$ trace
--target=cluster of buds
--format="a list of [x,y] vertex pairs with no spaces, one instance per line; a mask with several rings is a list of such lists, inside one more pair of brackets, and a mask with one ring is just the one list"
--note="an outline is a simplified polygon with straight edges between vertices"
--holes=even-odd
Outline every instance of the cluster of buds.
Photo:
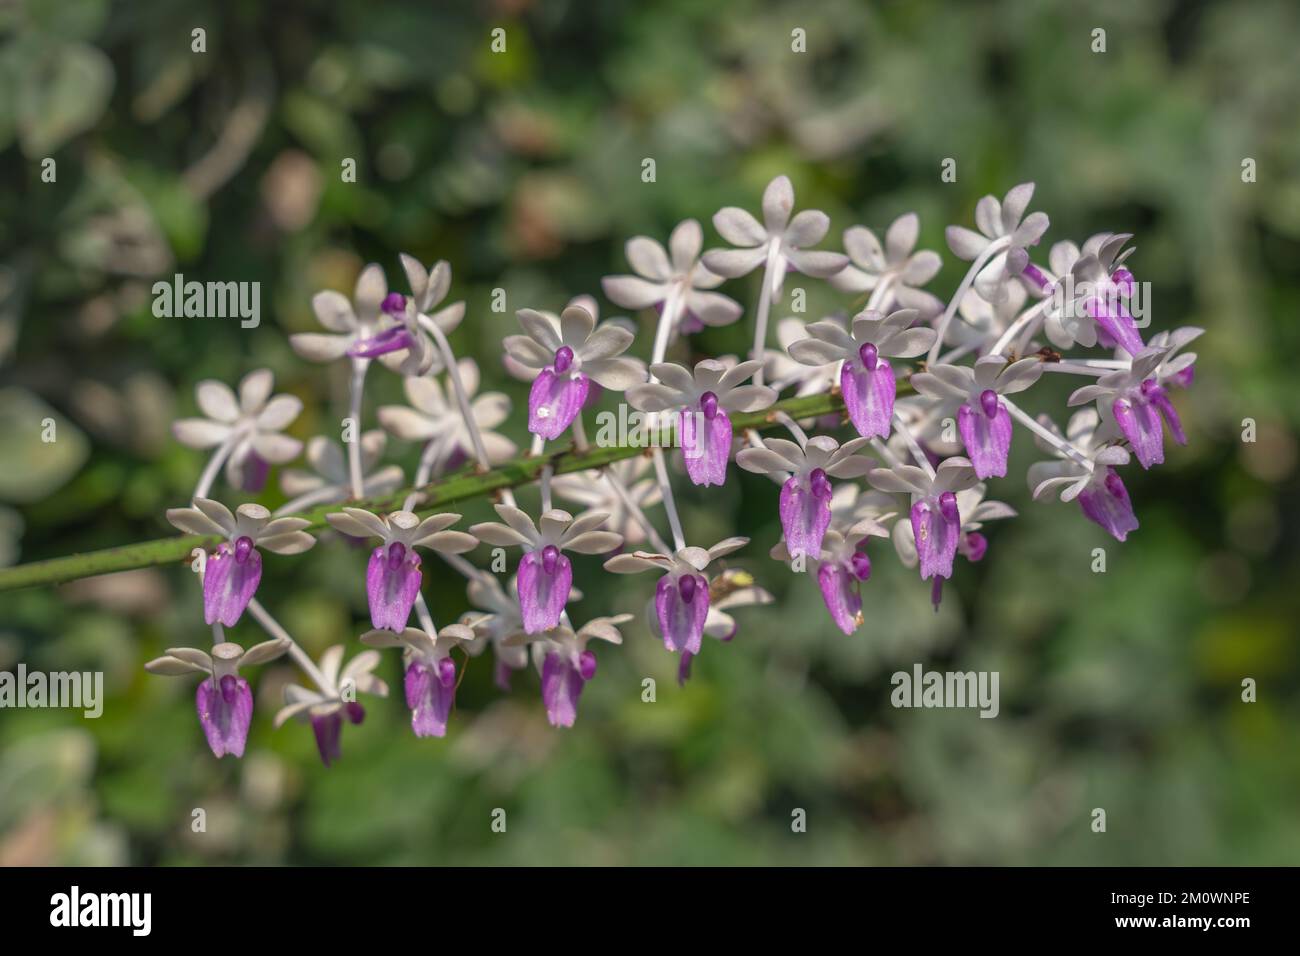
[[[795,572],[814,571],[831,624],[850,635],[870,621],[862,590],[872,573],[872,538],[889,539],[901,564],[917,570],[937,609],[958,557],[979,562],[989,549],[985,523],[1014,516],[1011,506],[985,498],[988,480],[1007,477],[1017,425],[1051,457],[1026,469],[1034,499],[1055,494],[1122,542],[1139,524],[1120,472],[1134,457],[1144,470],[1164,461],[1164,429],[1180,444],[1186,440],[1170,395],[1192,383],[1195,355],[1183,350],[1201,331],[1184,327],[1145,339],[1129,305],[1137,290],[1125,234],[1053,245],[1044,261],[1035,258],[1048,216],[1029,210],[1033,184],[979,200],[973,230],[950,226],[947,245],[970,269],[947,304],[925,288],[942,266],[937,252],[915,249],[920,227],[915,213],[898,217],[879,240],[863,225],[843,232],[844,253],[820,249],[831,223],[820,210],[795,211],[792,183],[782,175],[766,187],[759,217],[730,206],[712,218],[727,247],[703,252],[703,229],[694,219],[679,224],[665,247],[645,236],[627,242],[630,275],[606,276],[601,287],[613,304],[656,313],[648,362],[629,355],[639,325],[626,318],[600,319],[595,299],[578,296],[557,313],[524,308],[517,313],[522,333],[504,339],[503,367],[530,386],[526,419],[534,457],[565,434],[585,449],[584,411],[610,392],[674,431],[686,480],[704,488],[727,484],[731,463],[774,480],[781,536],[768,553]],[[495,509],[500,520],[453,531],[460,515],[419,510],[431,487],[466,461],[482,473],[514,456],[515,444],[494,430],[510,417],[511,403],[503,393],[478,394],[479,370],[471,359],[457,360],[446,337],[465,317],[463,302],[437,308],[452,286],[446,262],[429,269],[405,254],[401,260],[411,294],[391,292],[379,265],[363,269],[351,299],[330,290],[316,295],[313,309],[326,332],[293,335],[290,344],[306,360],[350,364],[350,424],[359,429],[368,367],[374,360],[401,377],[410,406],[381,406],[377,421],[393,438],[422,446],[412,490],[400,510],[380,514],[363,507],[367,495],[389,492],[405,480],[400,468],[382,465],[385,432],[362,432],[342,450],[321,435],[306,445],[311,472],[287,469],[280,476],[288,501],[275,515],[256,502],[227,507],[210,494],[222,468],[232,489],[257,491],[274,466],[296,459],[303,445],[282,433],[301,411],[301,401],[273,393],[271,372],[255,371],[234,391],[218,382],[200,382],[196,401],[206,417],[177,421],[174,434],[188,446],[214,449],[189,506],[167,512],[176,528],[221,540],[196,560],[213,649],[177,648],[146,666],[161,675],[201,674],[197,713],[214,755],[243,754],[254,706],[242,669],[289,654],[311,686],[290,685],[276,725],[294,716],[311,721],[324,762],[339,758],[342,725],[365,718],[358,694],[385,696],[377,649],[402,650],[406,699],[417,736],[445,736],[459,678],[456,654],[475,657],[491,647],[500,688],[533,659],[549,723],[572,726],[584,687],[598,671],[592,639],[620,644],[631,613],[572,622],[574,560],[601,554],[608,572],[657,574],[645,617],[686,680],[707,636],[730,642],[739,628],[730,611],[773,601],[748,571],[726,565],[750,540],[733,536],[705,548],[687,540],[676,508],[666,448],[558,478],[544,465],[535,520],[506,489]],[[341,645],[314,661],[256,600],[264,551],[285,556],[315,545],[302,507],[336,503],[328,528],[343,538],[372,543],[363,575],[371,627],[359,640],[368,647],[345,663]],[[751,353],[703,360],[688,368],[665,360],[674,343],[705,328],[735,323],[745,310],[718,287],[760,270]],[[775,323],[779,348],[769,348],[768,321],[792,274],[826,280],[853,305],[814,322],[793,315]],[[464,577],[472,610],[439,626],[425,598],[422,550]],[[764,426],[784,427],[789,437],[763,437],[734,418],[772,408],[782,395],[829,393],[841,399],[845,415],[800,422],[773,408]],[[1047,372],[1090,378],[1068,401],[1080,407],[1062,430],[1050,414],[1031,415],[1018,404]],[[464,557],[480,546],[520,550],[513,574],[497,575]],[[226,635],[248,612],[272,637],[245,650]],[[576,515],[552,505],[555,495],[582,508]]]

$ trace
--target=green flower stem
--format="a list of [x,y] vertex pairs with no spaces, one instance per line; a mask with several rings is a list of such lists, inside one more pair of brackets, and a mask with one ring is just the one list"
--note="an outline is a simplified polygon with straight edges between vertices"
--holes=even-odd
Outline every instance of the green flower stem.
[[[311,522],[309,532],[326,528],[325,516],[346,504],[381,513],[402,509],[406,496],[418,491],[424,498],[416,513],[423,515],[444,509],[447,505],[524,485],[539,479],[544,469],[550,465],[556,475],[596,468],[643,453],[645,448],[634,446],[588,447],[580,451],[570,447],[540,456],[515,459],[485,473],[468,470],[453,474],[422,488],[408,488],[361,501],[331,504],[315,508],[299,515]],[[217,536],[176,536],[77,554],[0,569],[0,591],[66,582],[87,577],[146,567],[189,562],[194,548],[214,549],[221,541]],[[838,392],[786,399],[761,412],[734,414],[731,420],[736,431],[777,427],[781,411],[797,420],[842,411],[843,403]],[[906,388],[900,382],[900,395]]]

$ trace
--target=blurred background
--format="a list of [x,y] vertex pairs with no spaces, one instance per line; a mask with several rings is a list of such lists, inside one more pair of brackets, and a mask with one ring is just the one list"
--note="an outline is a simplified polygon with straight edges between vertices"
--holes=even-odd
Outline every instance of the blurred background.
[[[725,203],[756,210],[763,186],[778,172],[793,177],[798,205],[830,213],[832,247],[852,223],[882,230],[909,209],[946,265],[929,289],[947,300],[965,270],[942,243],[946,223],[970,224],[976,199],[1030,179],[1052,223],[1044,244],[1106,230],[1136,233],[1135,275],[1153,285],[1151,330],[1202,325],[1196,385],[1176,398],[1191,441],[1153,471],[1124,473],[1142,525],[1122,547],[1067,505],[1029,501],[1023,470],[1041,455],[1019,438],[1008,477],[990,491],[1023,514],[990,527],[987,559],[960,567],[937,616],[923,584],[878,543],[863,629],[847,638],[831,624],[812,578],[792,575],[765,555],[779,535],[774,485],[737,471],[723,491],[675,483],[691,538],[704,544],[736,532],[755,540],[733,560],[778,596],[774,607],[737,611],[741,633],[729,646],[710,641],[683,690],[672,658],[639,619],[652,580],[604,576],[596,559],[577,559],[577,617],[636,612],[625,647],[604,649],[573,731],[549,728],[532,671],[503,696],[492,686],[490,656],[470,662],[446,740],[415,740],[400,695],[371,705],[365,725],[345,730],[342,762],[326,771],[304,726],[269,726],[291,668],[280,661],[256,672],[257,710],[245,760],[213,760],[195,719],[193,682],[146,676],[141,665],[171,645],[204,645],[199,588],[179,566],[0,595],[0,668],[103,670],[108,701],[98,721],[65,710],[0,710],[0,863],[1285,864],[1300,860],[1300,662],[1297,655],[1297,392],[1291,359],[1300,344],[1300,73],[1293,68],[1300,9],[1291,2],[847,2],[292,2],[3,0],[0,24],[0,564],[167,535],[163,511],[187,500],[205,457],[170,440],[171,419],[194,414],[194,383],[266,367],[307,405],[291,434],[334,433],[345,412],[345,368],[307,365],[287,348],[288,332],[316,330],[309,297],[322,287],[349,291],[361,265],[378,260],[403,290],[397,252],[448,261],[468,314],[451,343],[516,403],[505,432],[524,445],[526,387],[504,374],[499,347],[519,307],[554,309],[626,268],[623,241],[641,232],[663,240],[680,219],[708,220]],[[351,548],[321,547],[299,559],[269,559],[259,596],[312,653],[364,630],[363,562]],[[918,661],[930,669],[1000,671],[1001,716],[891,708],[889,675]],[[154,318],[149,287],[176,272],[200,281],[260,281],[262,321]],[[741,323],[690,339],[695,358],[747,348],[757,276],[726,286],[747,308]],[[459,577],[435,570],[425,588],[440,621],[468,609]],[[809,291],[808,319],[848,304],[822,283],[792,280]],[[1063,416],[1064,375],[1033,392],[1029,407]],[[398,379],[376,368],[366,407],[402,401]],[[413,474],[418,448],[390,439],[388,456]],[[54,417],[59,441],[43,445],[32,422]],[[641,315],[637,354],[648,356],[652,315]],[[387,655],[380,674],[400,688],[398,655]],[[247,618],[231,635],[246,644],[262,638]],[[1107,548],[1107,573],[1090,573],[1093,547]],[[489,310],[494,287],[507,289],[509,313]],[[657,702],[641,702],[642,678],[657,679]],[[490,52],[492,28],[506,28],[506,52]],[[1258,703],[1240,701],[1245,677],[1258,682]],[[944,158],[957,160],[957,182],[939,181]],[[207,833],[190,832],[193,809],[207,811]],[[793,809],[807,811],[807,833],[791,833]],[[496,807],[508,812],[507,834],[489,828]],[[807,53],[791,53],[793,29],[806,30]],[[1089,828],[1096,807],[1107,810],[1107,833]],[[640,181],[644,157],[656,159],[656,182]],[[191,53],[192,30],[202,27],[207,52]],[[1241,442],[1244,418],[1257,423],[1257,442]],[[345,158],[356,159],[357,182],[340,179]],[[1092,52],[1094,28],[1106,30],[1106,53]],[[283,502],[273,476],[263,503]]]

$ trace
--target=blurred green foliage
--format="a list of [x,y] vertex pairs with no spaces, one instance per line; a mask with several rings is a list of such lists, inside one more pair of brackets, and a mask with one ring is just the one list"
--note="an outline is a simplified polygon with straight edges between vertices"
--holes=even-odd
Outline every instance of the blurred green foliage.
[[[937,617],[923,585],[877,548],[864,629],[847,639],[824,616],[815,586],[764,557],[779,530],[772,486],[745,474],[724,490],[679,492],[692,537],[753,536],[740,561],[780,598],[772,609],[741,611],[738,640],[706,648],[686,689],[676,689],[675,664],[638,621],[625,648],[605,651],[574,731],[549,729],[531,673],[505,698],[491,687],[489,657],[471,661],[446,741],[416,741],[399,697],[378,703],[344,738],[344,762],[324,771],[303,727],[269,728],[288,664],[262,670],[248,758],[215,762],[201,741],[189,682],[145,677],[140,664],[168,646],[203,642],[197,587],[183,567],[0,596],[0,667],[103,670],[110,699],[99,721],[53,710],[0,712],[0,863],[701,863],[1284,864],[1300,859],[1300,662],[1297,658],[1297,388],[1289,362],[1300,346],[1300,74],[1293,67],[1300,8],[1289,2],[761,2],[329,2],[18,0],[0,10],[0,561],[28,560],[166,534],[162,510],[186,499],[203,461],[168,439],[171,418],[193,412],[193,383],[266,366],[309,406],[294,434],[331,433],[344,412],[345,381],[291,355],[285,333],[313,328],[309,297],[318,288],[348,289],[363,262],[380,261],[398,286],[397,251],[450,262],[469,316],[452,339],[519,408],[526,392],[500,370],[499,344],[519,306],[553,309],[624,267],[622,241],[734,203],[753,209],[772,174],[791,174],[800,205],[826,209],[836,226],[883,226],[909,208],[921,214],[923,246],[945,254],[935,292],[950,295],[965,268],[943,248],[943,225],[969,222],[977,197],[1032,178],[1053,242],[1106,230],[1136,232],[1135,273],[1153,285],[1153,328],[1202,325],[1196,386],[1178,398],[1191,441],[1154,472],[1125,474],[1143,526],[1121,548],[1067,505],[1031,503],[1021,482],[1033,448],[1016,444],[1011,478],[992,489],[1023,513],[991,530],[988,559],[962,568]],[[364,604],[359,556],[339,547],[268,562],[261,594],[313,653],[359,634]],[[889,674],[919,661],[931,668],[1000,670],[1002,715],[891,709]],[[263,323],[153,318],[148,286],[178,270],[190,278],[262,282]],[[584,614],[641,609],[647,580],[610,581],[592,560],[578,562]],[[426,590],[440,620],[466,609],[460,580],[435,573]],[[694,341],[701,354],[744,350],[749,319]],[[367,406],[400,400],[397,380],[377,373]],[[1061,410],[1066,382],[1035,393],[1033,410]],[[814,282],[809,315],[844,304]],[[34,421],[55,417],[60,441],[40,446]],[[492,288],[508,290],[510,313],[489,311]],[[1107,573],[1090,573],[1093,547],[1108,549]],[[748,306],[755,300],[752,276],[730,289]],[[1242,678],[1258,681],[1258,703],[1241,703]],[[641,703],[642,678],[658,680],[657,703]],[[1107,810],[1107,834],[1090,832],[1093,807]],[[507,51],[490,52],[491,28],[506,28]],[[807,810],[807,833],[791,833],[792,809]],[[642,158],[656,159],[657,182],[641,183]],[[496,807],[508,812],[506,835],[488,828]],[[411,474],[417,450],[389,443]],[[806,30],[807,53],[791,53],[792,29]],[[946,157],[957,160],[957,183],[939,181]],[[1258,442],[1241,442],[1242,419],[1258,423]],[[196,807],[207,810],[207,833],[190,832]],[[191,52],[193,29],[206,29],[206,53]],[[342,182],[344,159],[357,160],[357,183]],[[1096,27],[1107,30],[1106,53],[1091,51]],[[1257,182],[1241,181],[1246,157],[1257,162]],[[233,638],[258,640],[251,620]]]

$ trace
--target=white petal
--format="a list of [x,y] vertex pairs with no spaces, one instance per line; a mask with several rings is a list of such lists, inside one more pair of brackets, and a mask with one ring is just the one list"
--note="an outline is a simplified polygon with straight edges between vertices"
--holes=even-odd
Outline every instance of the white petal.
[[318,320],[322,326],[332,332],[347,333],[357,330],[357,322],[350,301],[341,293],[331,290],[325,290],[317,293],[312,299],[312,306]]
[[274,383],[274,376],[270,369],[258,369],[245,376],[241,381],[239,387],[239,398],[241,410],[245,414],[256,414],[262,410],[271,394]]
[[693,265],[701,250],[703,241],[700,223],[694,219],[687,219],[678,224],[671,233],[669,243],[673,272],[684,275]]
[[595,318],[588,310],[579,306],[570,306],[565,308],[560,317],[562,342],[577,352],[588,338],[595,326]]
[[233,391],[224,383],[214,380],[205,380],[198,383],[196,390],[196,399],[199,408],[206,417],[217,422],[230,423],[237,420],[241,413],[239,404]]
[[945,238],[950,249],[958,258],[967,261],[973,261],[982,253],[989,243],[987,238],[963,227],[953,225],[947,227],[945,231]]
[[633,270],[643,277],[655,281],[665,281],[672,276],[672,269],[667,253],[659,242],[644,236],[637,236],[627,241],[625,248],[626,257]]
[[756,248],[710,250],[704,254],[703,261],[706,267],[713,272],[728,278],[737,278],[747,274],[763,263],[766,257],[766,248],[761,246]]
[[629,275],[605,276],[602,280],[602,287],[605,294],[612,302],[624,308],[636,310],[647,308],[667,298],[667,289],[664,285]]
[[716,230],[727,242],[735,246],[744,247],[759,246],[767,240],[768,236],[762,225],[746,210],[736,207],[724,207],[715,214],[712,220]]
[[793,211],[794,193],[790,179],[784,174],[773,179],[765,189],[762,201],[762,208],[765,226],[769,235],[775,236],[783,233]]
[[297,396],[288,394],[274,396],[257,417],[257,424],[260,429],[271,431],[281,431],[295,420],[302,410],[303,403]]
[[553,353],[562,344],[557,324],[549,318],[536,310],[528,309],[522,309],[517,312],[518,321],[528,335],[535,341]]
[[829,217],[821,210],[809,209],[796,214],[785,231],[784,238],[789,245],[799,249],[815,245],[821,241],[829,230],[830,222]]
[[252,445],[257,454],[269,463],[276,464],[286,463],[297,457],[302,448],[302,441],[277,433],[259,433],[252,438]]
[[326,362],[333,361],[343,356],[351,345],[351,336],[316,333],[297,333],[289,337],[290,344],[296,354],[309,361],[318,362]]
[[895,220],[888,229],[885,238],[885,244],[887,260],[892,264],[903,262],[915,246],[919,232],[919,217],[914,213],[906,213]]
[[183,444],[191,448],[204,449],[218,445],[228,437],[231,431],[230,426],[203,418],[192,418],[175,421],[172,425],[172,432],[175,438]]
[[584,363],[583,370],[594,380],[603,387],[615,391],[624,391],[645,382],[647,374],[644,364],[638,359],[626,357],[593,359]]

